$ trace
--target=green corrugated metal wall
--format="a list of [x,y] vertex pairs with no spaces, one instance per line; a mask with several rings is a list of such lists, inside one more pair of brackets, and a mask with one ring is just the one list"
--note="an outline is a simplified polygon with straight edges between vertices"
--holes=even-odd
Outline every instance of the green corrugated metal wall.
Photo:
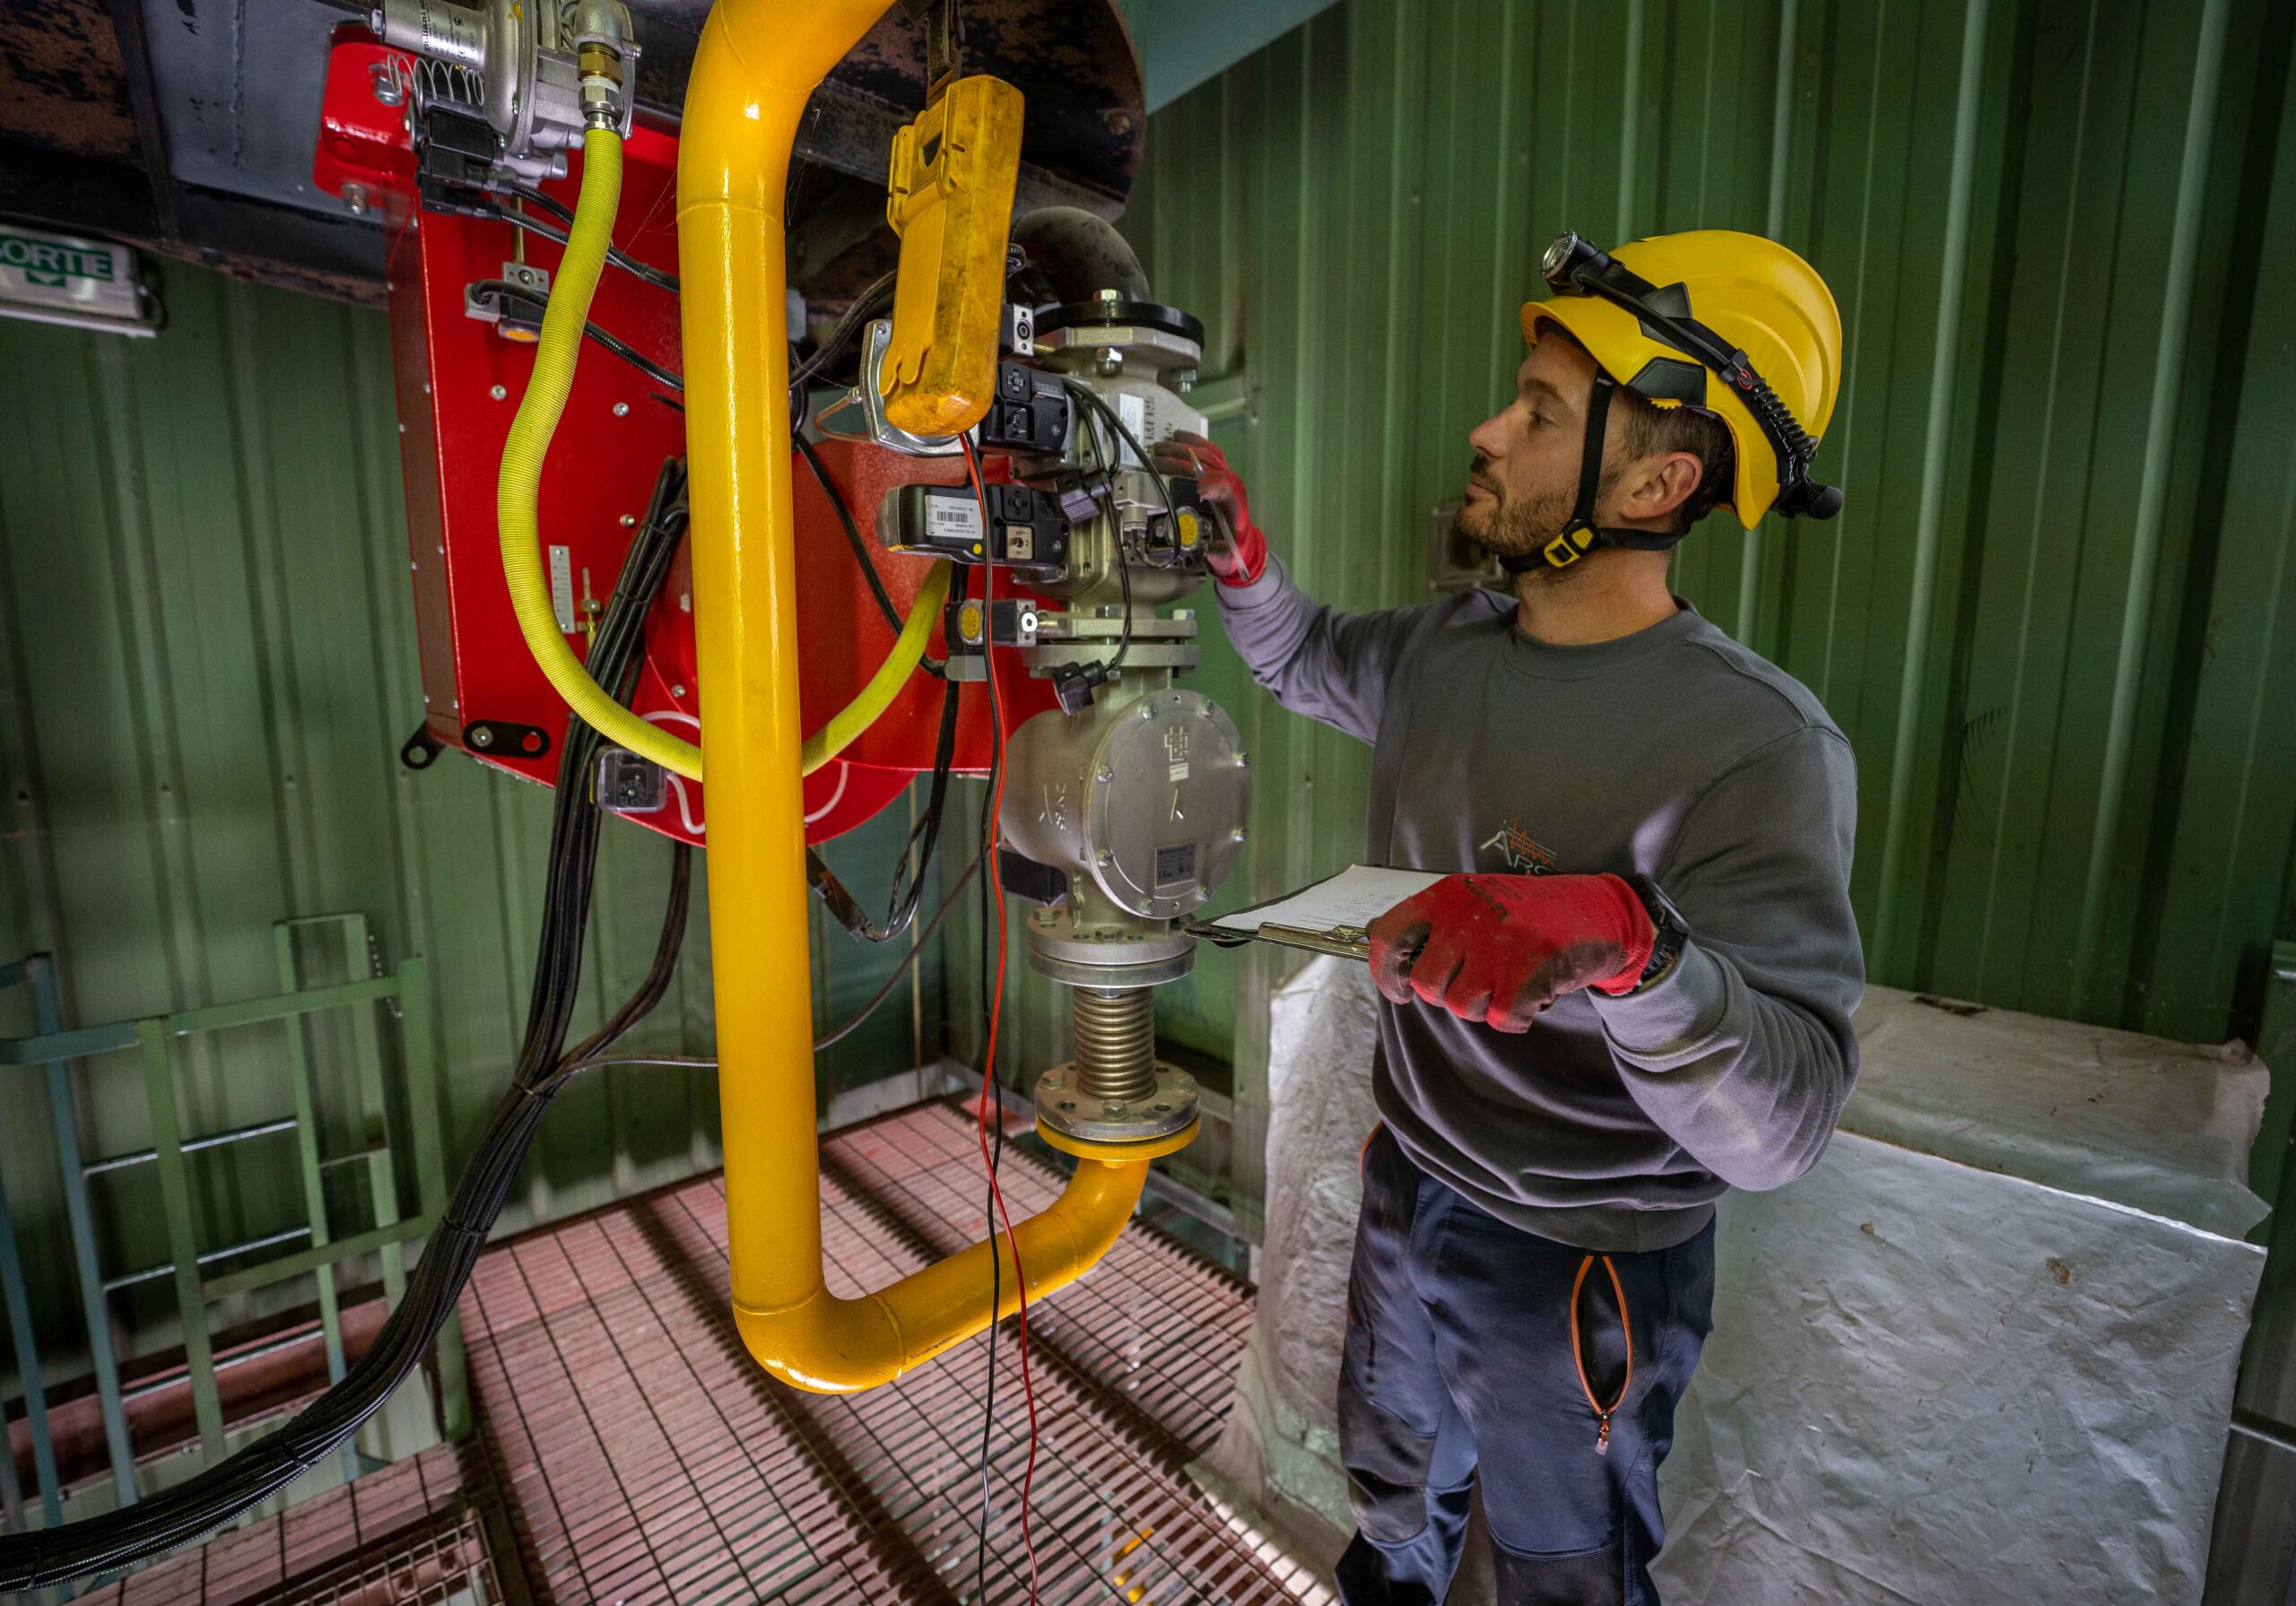
[[[551,797],[455,755],[416,775],[395,756],[422,711],[384,317],[169,264],[157,275],[169,324],[152,342],[0,321],[0,749],[9,803],[0,884],[0,959],[50,947],[60,958],[68,1023],[89,1023],[275,992],[272,922],[284,917],[360,909],[371,917],[386,962],[413,951],[431,959],[451,1161],[504,1082],[525,1015]],[[554,1107],[506,1225],[563,1215],[716,1164],[716,1088],[707,1073],[631,1070],[578,1083]],[[78,1336],[37,1072],[0,1072],[0,1167],[25,1245],[51,1359],[68,1364]],[[608,821],[578,1037],[637,985],[653,953],[671,847],[653,833]],[[277,1116],[290,1107],[280,1028],[191,1043],[178,1056],[191,1133]],[[196,1161],[208,1247],[299,1221],[299,1182],[279,1155],[236,1150]],[[149,1139],[133,1055],[77,1069],[83,1141],[91,1155],[139,1148]],[[631,1046],[706,1053],[713,1036],[700,874],[680,985]],[[97,1183],[109,1272],[164,1261],[150,1167]],[[823,1058],[823,1093],[915,1063],[905,999]],[[874,988],[894,955],[862,951],[838,932],[814,981],[816,1018],[838,1021]],[[839,870],[874,889],[907,826],[898,808],[831,850]],[[115,1300],[125,1328],[165,1341],[165,1284]],[[926,1058],[938,1051],[938,965],[926,966]],[[30,1031],[28,1000],[0,997],[0,1034]]]
[[[1206,321],[1205,404],[1276,545],[1318,598],[1360,609],[1422,598],[1427,514],[1463,488],[1466,432],[1509,394],[1538,253],[1566,225],[1603,241],[1704,226],[1760,230],[1796,246],[1829,277],[1846,321],[1848,383],[1820,463],[1850,500],[1831,524],[1708,522],[1681,551],[1677,586],[1718,623],[1786,665],[1821,695],[1860,753],[1861,820],[1854,890],[1875,980],[2199,1041],[2248,1029],[2268,942],[2296,931],[2296,657],[2278,626],[2296,615],[2296,327],[2283,287],[2296,252],[2296,154],[2285,117],[2296,11],[2262,0],[1348,0],[1151,117],[1144,171],[1124,221],[1164,299]],[[1213,629],[1196,682],[1235,711],[1256,768],[1251,846],[1214,910],[1268,897],[1342,867],[1361,852],[1369,750],[1275,708]],[[1159,993],[1163,1036],[1236,1064],[1235,1202],[1253,1219],[1267,994],[1297,960],[1248,950],[1200,955],[1196,976]],[[1057,993],[1024,976],[1002,1067],[1017,1082],[1065,1053]]]
[[[1848,339],[1848,383],[1820,466],[1847,486],[1849,509],[1831,525],[1709,521],[1682,551],[1677,584],[1705,612],[1804,678],[1848,732],[1862,760],[1857,895],[1876,980],[2202,1040],[2231,1031],[2267,940],[2290,934],[2296,781],[2296,661],[2274,626],[2295,605],[2296,374],[2284,283],[2296,238],[2296,165],[2283,136],[2291,12],[2257,0],[2020,4],[2009,0],[1349,0],[1154,117],[1126,229],[1144,245],[1158,295],[1205,317],[1208,373],[1235,377],[1240,406],[1225,426],[1274,540],[1316,595],[1361,608],[1421,597],[1426,513],[1462,485],[1465,432],[1507,394],[1539,248],[1564,225],[1604,240],[1705,226],[1767,231],[1808,255],[1837,292]],[[1257,781],[1249,896],[1330,871],[1360,851],[1367,751],[1249,696],[1245,717]],[[1245,695],[1231,662],[1204,676],[1222,698]]]

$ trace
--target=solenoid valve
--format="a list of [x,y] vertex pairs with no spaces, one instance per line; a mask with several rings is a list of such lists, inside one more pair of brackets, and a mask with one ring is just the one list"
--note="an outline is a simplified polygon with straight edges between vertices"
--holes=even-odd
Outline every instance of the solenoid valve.
[[383,0],[370,11],[370,26],[387,44],[413,53],[425,64],[414,75],[417,119],[437,111],[483,117],[500,142],[492,164],[506,177],[529,182],[565,175],[567,150],[580,148],[586,130],[597,126],[628,134],[635,101],[632,91],[639,49],[630,13],[619,0],[492,0],[473,6],[452,0]]

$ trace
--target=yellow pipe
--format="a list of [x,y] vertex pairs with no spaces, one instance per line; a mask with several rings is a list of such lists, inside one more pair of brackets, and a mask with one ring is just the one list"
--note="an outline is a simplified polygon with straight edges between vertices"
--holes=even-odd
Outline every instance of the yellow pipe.
[[[848,1300],[829,1294],[822,1280],[804,863],[787,353],[784,194],[797,123],[813,89],[886,9],[887,0],[720,0],[707,21],[691,74],[679,146],[678,210],[695,609],[704,739],[710,763],[709,871],[733,1298],[739,1329],[758,1361],[789,1383],[821,1392],[849,1391],[887,1381],[983,1328],[1018,1302],[1009,1263],[1002,1309],[990,1310],[989,1246],[979,1244],[873,1295]],[[1113,1244],[1144,1185],[1146,1163],[1084,1160],[1056,1204],[1015,1229],[1031,1298],[1070,1282]]]

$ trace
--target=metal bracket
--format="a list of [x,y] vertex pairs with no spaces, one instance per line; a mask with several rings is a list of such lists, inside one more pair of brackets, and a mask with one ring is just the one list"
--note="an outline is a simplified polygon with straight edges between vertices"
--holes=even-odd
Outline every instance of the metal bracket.
[[430,732],[427,723],[418,725],[399,750],[399,761],[408,769],[419,771],[430,768],[446,744]]
[[956,0],[908,0],[905,8],[911,16],[922,18],[925,34],[925,75],[927,101],[950,80],[956,76],[961,67],[961,29]]
[[818,432],[833,438],[880,446],[909,456],[954,456],[963,448],[961,436],[926,437],[912,434],[889,423],[883,414],[883,399],[879,382],[891,342],[891,325],[889,319],[876,319],[866,326],[858,384],[813,415]]

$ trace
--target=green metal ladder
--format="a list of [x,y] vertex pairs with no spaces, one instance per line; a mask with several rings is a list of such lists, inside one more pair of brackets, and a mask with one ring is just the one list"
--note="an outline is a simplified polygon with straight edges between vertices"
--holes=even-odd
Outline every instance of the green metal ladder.
[[[404,1245],[428,1235],[447,1199],[426,962],[411,956],[386,975],[373,960],[367,916],[352,914],[278,922],[273,929],[282,991],[269,997],[68,1030],[60,1029],[53,959],[41,954],[0,968],[0,987],[31,988],[37,1036],[0,1041],[0,1065],[44,1071],[74,1262],[117,1504],[132,1504],[137,1497],[134,1452],[106,1300],[118,1289],[164,1278],[172,1281],[181,1323],[185,1363],[204,1465],[225,1455],[225,1422],[207,1314],[212,1303],[305,1275],[314,1276],[330,1381],[340,1381],[346,1371],[335,1267],[361,1255],[376,1254],[391,1307],[404,1294]],[[170,1038],[275,1020],[286,1027],[292,1112],[247,1126],[186,1137],[169,1055]],[[300,1227],[203,1252],[196,1244],[189,1154],[293,1135],[306,1220]],[[42,1516],[49,1526],[63,1521],[63,1499],[21,1250],[0,1177],[0,1298],[18,1363]],[[152,1147],[90,1161],[82,1158],[69,1063],[136,1050],[149,1112]],[[148,1164],[156,1168],[170,1244],[167,1263],[105,1277],[89,1179]],[[309,1018],[349,1009],[363,1142],[348,1154],[324,1156],[313,1083]],[[377,1003],[398,1013],[411,1147],[420,1214],[401,1220],[397,1159],[391,1133]],[[467,1436],[470,1407],[458,1317],[443,1328],[435,1349],[442,1428],[449,1440]],[[337,985],[299,989],[298,934],[333,927],[365,977]],[[326,1173],[340,1166],[364,1166],[373,1225],[349,1237],[335,1237],[327,1216]],[[19,1532],[28,1515],[13,1455],[0,1450],[0,1522]],[[291,1243],[303,1247],[213,1276],[205,1268]],[[345,1479],[362,1470],[355,1443],[344,1445]]]

